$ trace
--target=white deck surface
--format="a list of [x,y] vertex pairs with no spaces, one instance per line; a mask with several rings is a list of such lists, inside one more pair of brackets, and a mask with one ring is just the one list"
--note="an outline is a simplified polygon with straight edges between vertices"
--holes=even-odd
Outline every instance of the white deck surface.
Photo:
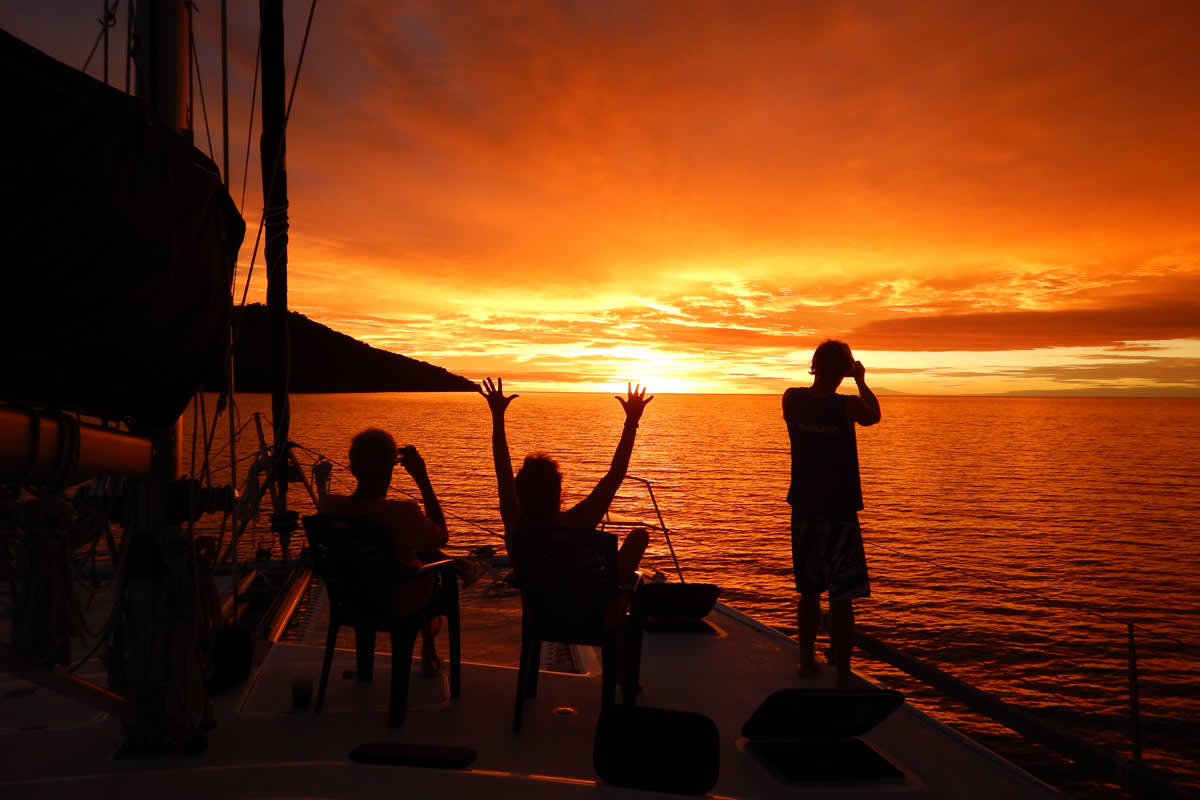
[[[390,654],[377,655],[374,683],[364,686],[341,676],[355,661],[350,649],[336,654],[324,712],[292,708],[293,681],[317,681],[325,622],[309,625],[308,644],[275,644],[250,683],[216,699],[217,727],[209,734],[207,751],[201,755],[139,760],[114,760],[120,734],[116,722],[44,691],[0,701],[0,797],[174,798],[497,797],[664,797],[600,783],[591,760],[600,696],[596,653],[581,653],[581,664],[593,664],[590,674],[541,673],[538,697],[526,703],[523,730],[514,736],[511,729],[518,630],[502,623],[513,620],[511,599],[495,601],[508,616],[487,621],[478,590],[465,595],[462,697],[451,703],[444,677],[422,678],[415,663],[407,723],[399,730],[386,727]],[[639,705],[702,712],[716,722],[720,737],[720,776],[711,796],[746,798],[805,797],[1033,798],[1058,796],[1053,790],[988,751],[906,705],[862,738],[904,772],[904,780],[869,783],[791,783],[779,779],[745,747],[740,728],[759,704],[775,689],[823,686],[833,675],[827,668],[816,680],[802,681],[795,675],[795,647],[785,637],[719,605],[708,618],[720,635],[647,633],[644,644]],[[478,752],[473,765],[463,770],[353,764],[347,757],[352,748],[369,740],[464,746]],[[1,675],[0,693],[20,683]]]

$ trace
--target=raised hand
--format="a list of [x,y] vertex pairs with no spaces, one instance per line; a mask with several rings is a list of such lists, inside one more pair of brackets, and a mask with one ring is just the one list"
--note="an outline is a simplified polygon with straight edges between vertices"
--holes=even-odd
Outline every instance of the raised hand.
[[850,377],[859,384],[865,379],[865,368],[861,362],[856,360],[853,364],[850,370]]
[[408,473],[415,478],[428,472],[423,458],[414,445],[406,445],[398,449],[397,462],[403,466]]
[[513,394],[505,397],[503,393],[503,383],[501,378],[497,378],[494,383],[490,377],[485,378],[478,390],[485,398],[493,415],[502,415],[512,400],[516,399],[519,395]]
[[646,389],[639,384],[631,386],[627,382],[627,391],[628,397],[615,396],[625,410],[626,416],[626,424],[638,424],[646,405],[652,400],[654,396],[646,396]]

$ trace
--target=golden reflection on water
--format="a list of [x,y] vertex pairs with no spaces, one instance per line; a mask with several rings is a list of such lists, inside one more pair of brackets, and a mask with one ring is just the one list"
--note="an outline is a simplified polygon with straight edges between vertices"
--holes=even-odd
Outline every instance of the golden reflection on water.
[[[866,509],[861,513],[874,596],[857,604],[860,624],[890,643],[936,663],[956,676],[1119,749],[1128,750],[1128,622],[1134,623],[1147,754],[1200,780],[1197,722],[1200,703],[1192,694],[1200,673],[1200,623],[1194,614],[1200,579],[1193,550],[1200,511],[1200,401],[1171,399],[882,397],[883,422],[858,432]],[[658,395],[644,415],[630,473],[651,479],[687,580],[721,584],[723,600],[782,630],[795,632],[795,601],[788,536],[788,447],[778,396]],[[343,465],[350,436],[375,424],[421,450],[450,522],[455,546],[499,545],[499,527],[490,451],[490,421],[483,398],[469,394],[303,395],[292,397],[292,440]],[[507,414],[513,461],[536,449],[557,456],[564,471],[564,502],[580,500],[607,468],[624,418],[612,395],[524,393]],[[641,485],[627,480],[613,508],[625,516],[655,522],[655,511]],[[644,564],[673,575],[666,541],[655,537]],[[248,395],[240,401],[244,422],[255,409],[269,411],[269,397]],[[405,475],[397,473],[393,492],[415,491]],[[334,477],[346,487],[349,473],[339,468]]]

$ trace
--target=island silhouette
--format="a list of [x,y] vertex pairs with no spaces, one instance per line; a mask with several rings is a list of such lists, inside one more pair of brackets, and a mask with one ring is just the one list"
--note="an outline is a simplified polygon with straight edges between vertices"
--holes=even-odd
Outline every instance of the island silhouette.
[[[292,311],[289,315],[291,350],[291,368],[289,391],[293,393],[348,393],[426,391],[477,391],[472,381],[433,364],[373,347]],[[233,322],[235,335],[234,370],[235,387],[238,392],[257,393],[270,392],[273,354],[269,345],[268,307],[259,303],[234,308]],[[220,391],[223,369],[219,359],[208,368],[205,384],[206,391]]]

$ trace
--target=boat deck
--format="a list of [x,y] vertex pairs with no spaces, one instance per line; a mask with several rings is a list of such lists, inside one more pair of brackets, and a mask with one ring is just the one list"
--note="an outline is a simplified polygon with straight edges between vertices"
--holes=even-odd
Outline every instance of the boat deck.
[[[315,685],[320,668],[325,627],[323,591],[312,591],[282,641],[271,646],[249,682],[215,699],[215,725],[203,754],[146,759],[115,759],[121,733],[115,720],[42,690],[27,693],[16,679],[0,675],[0,794],[9,799],[83,793],[93,797],[371,797],[428,792],[444,797],[479,792],[491,797],[662,796],[602,783],[593,765],[593,747],[600,703],[598,654],[591,648],[571,648],[578,672],[542,671],[537,698],[527,701],[522,731],[511,730],[518,653],[519,597],[496,595],[487,576],[463,592],[463,665],[461,698],[451,702],[445,676],[424,677],[414,663],[408,718],[403,728],[389,729],[386,717],[390,655],[377,655],[374,682],[364,685],[342,675],[354,668],[351,634],[347,632],[335,657],[323,712],[296,704],[293,687]],[[748,749],[741,727],[769,694],[781,688],[819,688],[832,682],[831,669],[804,681],[795,674],[795,645],[783,635],[719,604],[708,616],[712,633],[646,633],[638,705],[701,712],[715,722],[720,738],[719,775],[712,797],[911,797],[1030,798],[1059,796],[1053,789],[906,704],[862,738],[902,772],[901,779],[800,783],[783,779]],[[477,758],[465,769],[363,765],[349,760],[350,751],[368,741],[471,748]],[[99,663],[81,669],[81,675],[101,681]]]

